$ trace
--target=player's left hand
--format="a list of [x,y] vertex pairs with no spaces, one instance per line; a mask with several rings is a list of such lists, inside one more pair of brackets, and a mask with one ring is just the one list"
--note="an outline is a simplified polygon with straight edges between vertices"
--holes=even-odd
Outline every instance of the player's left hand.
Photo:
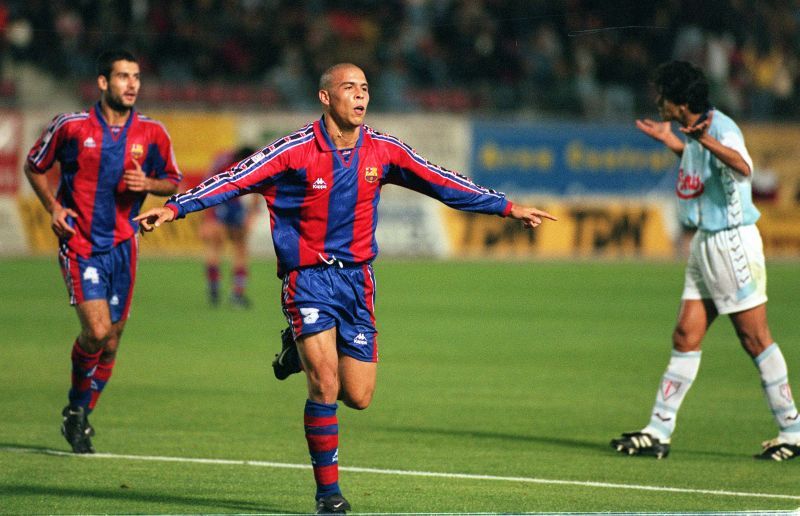
[[706,134],[707,134],[709,128],[713,117],[713,111],[709,112],[709,116],[702,121],[692,126],[688,127],[681,127],[680,131],[690,137],[698,140]]
[[148,192],[148,182],[149,180],[143,171],[139,162],[134,157],[132,160],[134,164],[135,168],[124,171],[123,180],[128,190],[135,192]]
[[528,207],[515,204],[512,204],[512,208],[509,214],[509,217],[522,221],[524,226],[532,229],[538,227],[543,221],[543,219],[549,219],[555,221],[559,220],[555,216],[545,211],[532,207]]

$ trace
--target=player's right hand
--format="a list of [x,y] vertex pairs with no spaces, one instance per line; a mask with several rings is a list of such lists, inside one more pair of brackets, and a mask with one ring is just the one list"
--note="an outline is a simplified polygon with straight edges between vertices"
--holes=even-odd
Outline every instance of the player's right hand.
[[133,218],[133,222],[140,222],[140,230],[142,233],[146,232],[150,232],[165,222],[170,222],[174,220],[175,214],[172,210],[166,207],[159,207],[150,209]]
[[54,204],[51,219],[51,229],[59,239],[66,239],[76,234],[75,229],[70,225],[68,217],[70,217],[74,220],[76,220],[78,216],[74,210],[64,207],[59,204]]
[[656,140],[663,142],[670,136],[672,135],[671,123],[668,121],[656,121],[649,119],[640,119],[635,122],[637,128],[645,134]]

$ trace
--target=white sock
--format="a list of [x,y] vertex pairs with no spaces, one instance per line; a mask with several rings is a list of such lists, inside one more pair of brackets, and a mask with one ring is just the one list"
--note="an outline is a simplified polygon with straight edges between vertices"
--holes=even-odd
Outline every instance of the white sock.
[[800,417],[796,408],[788,381],[788,373],[785,360],[776,342],[762,352],[754,361],[759,370],[763,387],[769,406],[780,429],[779,438],[782,442],[800,443]]
[[680,352],[673,350],[666,370],[662,378],[659,390],[652,410],[650,422],[641,432],[648,433],[661,440],[669,440],[675,428],[678,411],[698,372],[702,352]]

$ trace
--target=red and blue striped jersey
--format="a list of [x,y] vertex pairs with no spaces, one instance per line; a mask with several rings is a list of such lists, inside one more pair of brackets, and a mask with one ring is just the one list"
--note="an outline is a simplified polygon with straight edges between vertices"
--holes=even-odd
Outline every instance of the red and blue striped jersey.
[[171,197],[166,205],[173,210],[178,218],[250,192],[258,192],[264,196],[268,205],[273,243],[278,261],[278,275],[282,276],[291,269],[327,263],[334,259],[351,264],[370,263],[379,251],[374,232],[378,221],[377,210],[381,188],[385,184],[395,184],[420,192],[459,210],[507,216],[512,206],[503,194],[477,185],[464,176],[432,164],[398,139],[363,126],[356,146],[349,150],[336,150],[321,119],[271,144],[186,192]]
[[136,159],[148,177],[180,183],[182,175],[177,166],[169,136],[162,124],[135,111],[131,113],[123,127],[110,127],[101,115],[99,103],[84,112],[61,114],[54,118],[29,152],[26,163],[34,173],[44,173],[59,161],[61,174],[57,197],[62,206],[73,209],[79,216],[69,222],[77,232],[66,242],[69,248],[86,258],[93,253],[109,251],[118,244],[134,236],[139,225],[131,220],[138,214],[147,193],[126,191],[122,177],[125,169],[135,169],[132,159]]

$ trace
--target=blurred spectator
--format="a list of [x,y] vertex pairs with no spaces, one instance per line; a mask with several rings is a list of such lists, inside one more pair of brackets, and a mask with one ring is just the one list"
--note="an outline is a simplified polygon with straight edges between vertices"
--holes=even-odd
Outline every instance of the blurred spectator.
[[[718,106],[737,116],[750,119],[800,117],[800,4],[794,2],[743,0],[715,0],[711,5],[684,0],[654,3],[629,1],[622,5],[585,0],[357,0],[345,3],[328,0],[129,0],[108,3],[84,0],[0,0],[0,28],[4,37],[0,49],[14,62],[29,62],[59,77],[83,77],[94,57],[112,41],[121,41],[141,54],[142,69],[155,81],[200,86],[209,83],[273,88],[281,105],[301,109],[320,72],[334,61],[354,61],[374,80],[376,108],[401,111],[422,108],[504,110],[563,113],[592,118],[630,118],[633,113],[650,109],[649,70],[666,59],[683,59],[706,68]],[[424,91],[425,102],[416,102]],[[453,102],[453,94],[465,97]]]

